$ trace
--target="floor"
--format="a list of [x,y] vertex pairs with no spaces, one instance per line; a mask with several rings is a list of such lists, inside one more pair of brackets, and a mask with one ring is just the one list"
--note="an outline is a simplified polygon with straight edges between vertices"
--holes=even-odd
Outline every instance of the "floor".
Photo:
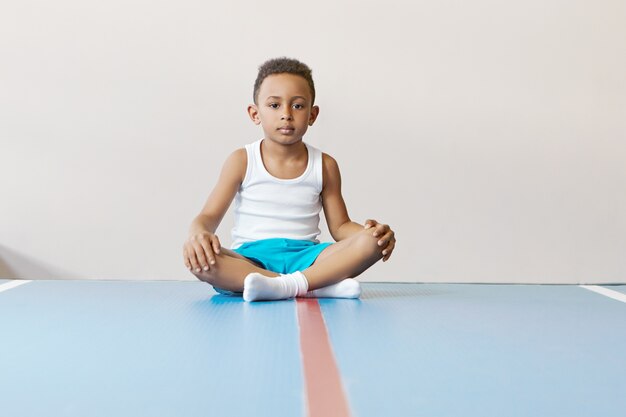
[[361,300],[309,299],[247,303],[240,298],[219,295],[202,282],[148,281],[33,281],[13,282],[0,279],[0,416],[163,416],[182,417],[205,416],[339,417],[420,416],[624,416],[626,412],[626,286],[516,285],[364,283]]

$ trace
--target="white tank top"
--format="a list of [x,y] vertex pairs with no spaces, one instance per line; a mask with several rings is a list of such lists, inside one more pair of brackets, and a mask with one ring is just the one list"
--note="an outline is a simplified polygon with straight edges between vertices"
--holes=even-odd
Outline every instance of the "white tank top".
[[280,179],[273,176],[266,170],[262,160],[260,147],[263,138],[253,143],[245,145],[248,161],[245,177],[235,197],[234,216],[234,227],[231,232],[232,240],[231,249],[235,249],[247,242],[272,238],[282,238],[313,241],[318,243],[320,212],[322,208],[321,194],[323,185],[322,168],[322,151],[303,142],[308,152],[308,161],[306,169],[301,176],[291,179]]

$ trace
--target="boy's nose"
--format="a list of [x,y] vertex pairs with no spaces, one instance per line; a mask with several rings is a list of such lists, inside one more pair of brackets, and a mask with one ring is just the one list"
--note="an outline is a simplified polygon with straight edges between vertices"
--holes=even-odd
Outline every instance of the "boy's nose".
[[285,119],[289,120],[293,119],[292,118],[290,113],[286,113],[282,115],[281,120],[285,120]]

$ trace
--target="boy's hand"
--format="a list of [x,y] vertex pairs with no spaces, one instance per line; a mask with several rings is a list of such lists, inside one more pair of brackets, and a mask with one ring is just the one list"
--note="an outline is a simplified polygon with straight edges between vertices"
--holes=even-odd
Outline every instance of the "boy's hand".
[[215,234],[208,232],[202,232],[190,236],[183,246],[184,263],[188,269],[197,273],[201,272],[202,270],[207,271],[210,269],[210,265],[214,265],[216,262],[216,258],[215,254],[219,254],[221,246],[219,239]]
[[384,248],[382,253],[384,256],[382,260],[386,262],[389,258],[394,249],[396,241],[395,237],[395,233],[390,229],[389,225],[383,224],[378,223],[377,220],[369,219],[365,222],[364,229],[374,228],[373,236],[377,237],[382,236],[378,242],[379,246]]

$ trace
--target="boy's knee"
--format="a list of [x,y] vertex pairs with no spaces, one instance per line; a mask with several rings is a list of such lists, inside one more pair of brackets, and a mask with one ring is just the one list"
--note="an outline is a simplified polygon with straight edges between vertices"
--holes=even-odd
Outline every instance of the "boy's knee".
[[207,272],[201,271],[203,272],[197,272],[193,271],[192,273],[198,280],[211,284],[212,278]]
[[[198,272],[192,271],[193,275],[198,279],[209,284],[213,285],[214,282],[217,274],[217,269],[213,264],[208,271],[200,270],[202,271]],[[217,255],[216,258],[217,258],[222,255]],[[216,262],[219,262],[219,259],[216,259]]]
[[367,253],[378,254],[382,257],[382,252],[383,248],[377,244],[381,236],[375,237],[373,235],[373,231],[368,229],[361,232],[356,236],[355,243],[362,251]]

